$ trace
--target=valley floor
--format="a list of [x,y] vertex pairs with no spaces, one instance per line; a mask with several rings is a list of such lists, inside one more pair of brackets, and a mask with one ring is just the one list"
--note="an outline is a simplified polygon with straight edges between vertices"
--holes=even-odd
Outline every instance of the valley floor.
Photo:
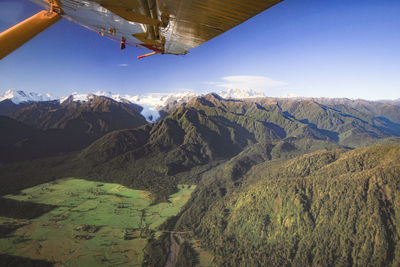
[[[169,196],[169,203],[159,203],[152,205],[151,193],[140,190],[133,190],[117,184],[103,183],[70,178],[58,180],[23,190],[20,195],[7,195],[2,198],[3,203],[16,208],[6,214],[1,214],[0,225],[4,231],[0,240],[0,254],[6,254],[51,262],[58,266],[96,266],[141,265],[144,257],[143,251],[149,239],[156,239],[163,233],[156,230],[168,218],[177,214],[190,197],[196,186],[178,185],[179,192]],[[31,209],[37,209],[36,214],[29,216],[24,208],[24,204],[29,203]],[[28,218],[37,215],[41,215],[35,218]],[[5,233],[5,229],[9,229],[9,233]]]

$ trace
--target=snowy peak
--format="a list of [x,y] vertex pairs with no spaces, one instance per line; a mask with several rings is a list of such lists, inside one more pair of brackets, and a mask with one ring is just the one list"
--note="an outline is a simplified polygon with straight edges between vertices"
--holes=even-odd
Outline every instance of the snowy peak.
[[59,99],[59,101],[62,105],[63,103],[78,102],[85,102],[93,100],[95,97],[95,95],[93,94],[79,94],[75,92],[70,95]]
[[224,98],[238,98],[242,99],[244,98],[248,98],[265,97],[265,95],[263,92],[257,91],[250,89],[243,90],[239,89],[228,89],[224,91],[221,91],[217,94]]
[[[111,92],[103,91],[98,91],[93,93],[83,94],[75,92],[68,96],[57,99],[49,94],[27,93],[23,91],[9,90],[0,96],[0,102],[7,99],[11,100],[13,103],[17,104],[25,102],[32,102],[58,100],[61,104],[65,104],[75,102],[90,102],[97,96],[107,97],[116,101],[129,104],[132,103],[139,105],[144,109],[141,112],[148,122],[156,122],[160,117],[159,110],[169,106],[172,106],[179,103],[186,103],[191,99],[200,95],[190,91],[167,93],[152,93],[133,95],[124,94],[126,95],[115,94]],[[265,97],[264,93],[251,90],[230,89],[225,91],[221,91],[217,94],[224,98],[242,98]]]
[[122,95],[104,91],[98,91],[91,94],[79,94],[75,92],[69,96],[60,99],[60,103],[75,102],[84,102],[93,100],[96,96],[100,96],[107,97],[114,100],[118,102],[127,103],[133,103],[141,106],[143,109],[141,113],[146,119],[149,122],[153,122],[157,121],[160,117],[159,110],[169,104],[173,103],[182,102],[180,101],[186,102],[197,95],[191,92],[165,93],[151,93],[139,95],[127,95],[129,94]]
[[198,95],[191,92],[179,92],[177,93],[152,93],[140,95],[131,96],[127,95],[122,96],[121,99],[125,99],[131,102],[139,105],[143,107],[141,114],[150,122],[156,122],[160,117],[159,109],[160,110],[170,104],[174,104],[180,102],[187,102],[192,98]]
[[109,98],[115,101],[128,104],[137,104],[143,108],[141,114],[145,117],[148,122],[156,122],[160,117],[159,110],[168,105],[182,102],[186,102],[198,95],[191,92],[163,93],[152,93],[137,95],[132,95],[124,94],[126,95],[115,94],[111,92],[103,91],[98,91],[93,93],[83,94],[75,92],[70,95],[57,99],[48,94],[44,95],[33,93],[26,93],[22,91],[8,90],[0,97],[0,102],[4,100],[9,99],[16,104],[24,102],[32,102],[45,101],[58,100],[60,104],[65,104],[75,102],[89,102],[100,96]]
[[68,96],[59,99],[59,101],[62,105],[62,103],[71,102],[89,102],[93,100],[97,97],[106,97],[114,100],[115,101],[123,103],[130,103],[132,102],[118,94],[113,94],[110,92],[100,91],[98,91],[94,93],[84,94],[80,94],[76,92],[75,92]]
[[33,92],[28,93],[21,90],[13,90],[11,89],[4,92],[4,93],[0,95],[0,102],[6,100],[10,100],[15,104],[19,104],[25,102],[29,102],[48,101],[55,100],[55,99],[52,95],[48,94],[33,93]]
[[[74,102],[92,102],[97,96],[106,97],[118,102],[129,104],[131,103],[136,104],[142,107],[141,115],[145,117],[148,122],[156,122],[160,117],[159,110],[167,110],[177,104],[187,103],[191,99],[200,95],[190,91],[167,93],[152,93],[132,95],[124,94],[126,95],[117,94],[106,91],[99,91],[92,93],[88,93],[84,94],[75,92],[68,96],[60,98],[55,98],[49,94],[27,93],[23,91],[9,90],[0,96],[0,102],[7,99],[11,100],[13,103],[17,104],[25,102],[32,102],[58,100],[60,104],[66,104]],[[265,97],[265,93],[258,91],[249,89],[245,90],[237,89],[230,89],[223,91],[219,91],[218,95],[223,98],[233,98],[240,99]],[[284,97],[298,97],[293,95]]]

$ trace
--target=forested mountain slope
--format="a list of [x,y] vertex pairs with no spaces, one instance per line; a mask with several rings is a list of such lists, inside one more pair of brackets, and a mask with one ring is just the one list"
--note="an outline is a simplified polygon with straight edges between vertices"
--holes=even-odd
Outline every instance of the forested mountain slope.
[[[277,160],[267,161],[257,165],[238,178],[223,171],[232,165],[226,163],[208,174],[205,184],[197,193],[191,205],[179,220],[179,230],[192,230],[217,257],[219,264],[223,266],[239,266],[243,265],[258,266],[352,266],[398,266],[400,262],[400,198],[400,146],[375,146],[351,151],[344,150],[322,151],[310,153],[287,161]],[[235,182],[240,179],[240,186]]]
[[[93,98],[86,102],[76,102],[67,100],[61,103],[59,101],[25,102],[17,105],[8,100],[1,102],[0,108],[4,108],[5,104],[14,107],[13,111],[8,113],[8,117],[3,116],[0,120],[0,125],[3,135],[13,136],[11,139],[0,138],[0,146],[4,148],[0,152],[0,163],[7,163],[57,155],[80,150],[107,133],[120,129],[128,129],[137,127],[146,124],[145,118],[140,114],[141,108],[131,103],[120,103],[109,98],[93,96]],[[21,127],[26,129],[21,136]]]

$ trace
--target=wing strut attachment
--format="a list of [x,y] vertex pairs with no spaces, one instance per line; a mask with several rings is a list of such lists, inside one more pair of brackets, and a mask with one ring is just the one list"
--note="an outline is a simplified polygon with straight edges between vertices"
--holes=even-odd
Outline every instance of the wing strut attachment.
[[126,38],[124,37],[122,37],[120,43],[120,49],[122,50],[126,48]]
[[157,51],[143,55],[136,57],[139,59],[150,56],[160,53],[159,51]]
[[41,32],[49,27],[59,20],[61,19],[61,15],[54,11],[46,11],[44,10],[10,28],[1,33],[0,34],[0,60],[21,46]]

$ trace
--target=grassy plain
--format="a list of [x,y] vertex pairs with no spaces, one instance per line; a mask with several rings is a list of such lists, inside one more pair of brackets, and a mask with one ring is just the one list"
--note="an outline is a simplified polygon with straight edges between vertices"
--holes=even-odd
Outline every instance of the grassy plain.
[[0,254],[6,254],[53,262],[59,266],[116,266],[120,265],[129,266],[140,266],[144,256],[143,251],[149,239],[156,238],[161,234],[156,229],[169,217],[178,214],[194,190],[196,186],[178,185],[178,192],[170,196],[168,202],[152,205],[152,197],[150,192],[139,190],[133,190],[117,184],[95,182],[70,178],[43,184],[23,190],[20,195],[6,195],[4,198],[25,202],[27,201],[40,204],[55,205],[54,209],[34,219],[0,217],[0,226],[15,226],[16,230],[0,238]]

